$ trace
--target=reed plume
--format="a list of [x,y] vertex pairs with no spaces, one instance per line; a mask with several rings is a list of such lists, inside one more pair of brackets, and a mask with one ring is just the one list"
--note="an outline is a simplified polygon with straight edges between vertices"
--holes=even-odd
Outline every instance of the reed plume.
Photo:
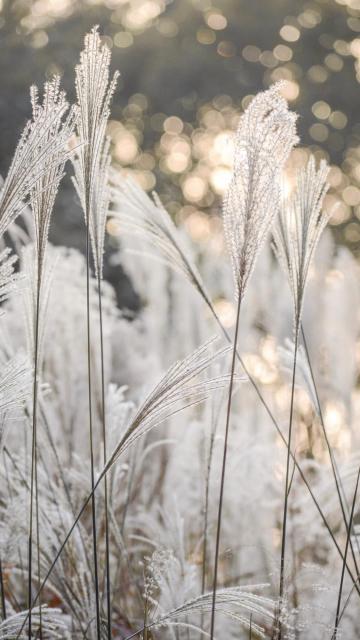
[[[290,452],[292,440],[295,383],[301,315],[309,270],[315,249],[322,233],[330,217],[330,212],[322,213],[322,203],[328,188],[326,181],[329,169],[325,161],[321,162],[320,167],[316,170],[314,158],[311,157],[306,167],[298,171],[296,188],[289,201],[282,204],[273,232],[275,253],[289,280],[294,308],[294,352],[291,391],[285,485],[280,566],[280,580],[279,593],[281,610],[284,593],[284,581],[289,488],[290,466]],[[279,640],[282,633],[280,620],[279,633]]]
[[[89,279],[90,261],[90,242],[92,250],[93,259],[98,288],[98,299],[100,326],[100,340],[102,407],[103,464],[107,457],[105,402],[105,386],[102,299],[101,286],[103,275],[103,258],[106,220],[109,204],[109,192],[110,142],[106,135],[106,129],[109,116],[111,99],[116,87],[118,71],[110,81],[109,72],[111,56],[109,48],[101,43],[98,28],[94,27],[85,38],[85,46],[80,57],[80,63],[76,68],[76,89],[80,115],[77,128],[77,132],[81,145],[74,162],[75,177],[74,181],[80,200],[85,218],[86,228],[87,280],[87,319],[88,353],[89,411],[90,452],[91,458],[91,485],[94,489],[94,466],[91,368],[90,353],[91,344],[90,325]],[[107,610],[107,633],[109,640],[112,636],[111,621],[110,567],[108,501],[107,481],[105,477],[105,535]],[[97,633],[100,639],[100,622],[96,538],[95,495],[92,500],[93,518],[93,533],[96,601]]]
[[214,638],[218,565],[220,544],[222,512],[232,397],[232,389],[235,369],[241,305],[258,256],[266,237],[278,211],[280,203],[280,181],[282,171],[292,149],[298,140],[296,133],[296,115],[288,110],[287,102],[280,94],[280,86],[276,83],[269,90],[257,95],[241,117],[235,140],[235,151],[233,175],[225,197],[223,212],[224,229],[227,246],[232,265],[235,284],[235,294],[237,305],[235,329],[226,417],[217,522],[214,567],[213,594],[210,633],[211,640]]

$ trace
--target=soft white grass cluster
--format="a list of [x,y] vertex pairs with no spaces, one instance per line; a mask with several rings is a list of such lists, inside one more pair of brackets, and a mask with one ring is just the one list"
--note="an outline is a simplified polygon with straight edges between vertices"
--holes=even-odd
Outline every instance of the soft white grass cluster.
[[[106,125],[114,82],[109,84],[110,55],[94,29],[87,37],[77,74],[78,107],[69,109],[57,79],[46,86],[43,107],[34,98],[34,120],[27,126],[0,195],[0,231],[8,230],[18,249],[18,272],[3,235],[0,262],[0,638],[129,638],[187,640],[204,637],[244,640],[252,638],[315,640],[334,637],[355,638],[360,634],[358,570],[360,563],[355,485],[360,463],[358,428],[360,397],[358,389],[359,268],[349,251],[334,244],[326,232],[315,249],[330,212],[321,213],[327,169],[310,163],[298,174],[298,187],[287,204],[281,203],[281,171],[295,141],[295,120],[276,86],[258,96],[240,121],[234,175],[225,205],[225,240],[194,246],[183,227],[177,228],[156,198],[153,202],[136,184],[110,170]],[[77,189],[84,209],[88,238],[87,260],[74,250],[50,247],[47,237],[54,197],[69,153],[65,145],[74,128],[78,132],[74,161]],[[143,305],[137,315],[119,312],[112,287],[101,280],[106,217],[119,244],[118,260],[129,275]],[[18,213],[25,213],[30,235],[13,226]],[[274,239],[281,266],[275,261],[268,232],[275,220]],[[242,307],[236,342],[232,320],[240,300]],[[229,410],[227,456],[223,456],[226,406]],[[94,278],[89,270],[90,247],[96,264]],[[92,437],[89,444],[89,389]],[[224,503],[219,513],[220,484]],[[33,233],[28,221],[35,216]]]

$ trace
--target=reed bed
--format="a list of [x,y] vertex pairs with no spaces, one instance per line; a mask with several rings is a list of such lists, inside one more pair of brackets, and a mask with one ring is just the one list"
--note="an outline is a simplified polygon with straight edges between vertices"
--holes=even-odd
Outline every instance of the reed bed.
[[[40,638],[177,640],[222,639],[318,640],[359,637],[360,557],[358,491],[360,464],[357,422],[359,402],[359,267],[347,249],[335,246],[327,225],[332,214],[327,198],[329,166],[309,155],[303,167],[292,166],[293,148],[299,144],[295,114],[290,110],[279,83],[258,94],[241,114],[234,138],[234,167],[222,208],[223,232],[216,223],[212,234],[194,243],[188,233],[188,221],[175,223],[155,194],[149,195],[123,171],[112,166],[108,125],[119,72],[110,75],[111,55],[96,26],[86,37],[75,74],[76,104],[70,106],[57,76],[45,83],[43,93],[31,88],[32,118],[25,126],[0,193],[0,612],[0,639]],[[55,199],[65,172],[70,172],[83,211],[86,254],[49,244],[48,236]],[[142,305],[137,313],[118,308],[113,287],[104,280],[104,255],[107,235],[115,248],[112,257],[127,273]]]

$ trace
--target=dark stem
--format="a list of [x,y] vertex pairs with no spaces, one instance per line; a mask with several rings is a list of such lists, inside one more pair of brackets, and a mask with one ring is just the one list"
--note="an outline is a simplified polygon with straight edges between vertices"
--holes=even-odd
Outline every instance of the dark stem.
[[344,558],[342,567],[337,606],[335,621],[334,634],[333,632],[332,640],[336,640],[338,629],[341,603],[346,563],[349,544],[351,533],[356,502],[358,488],[360,476],[360,466],[357,475],[356,484],[353,497],[348,530],[344,554]]
[[[40,542],[39,509],[38,477],[38,462],[37,439],[37,435],[36,433],[35,454],[35,514],[36,522],[37,544],[37,587],[39,589],[41,582],[41,575],[40,552]],[[42,618],[41,599],[39,602],[39,636],[40,640],[42,640]]]
[[208,458],[207,472],[205,492],[204,515],[203,536],[203,547],[202,568],[201,593],[204,594],[206,586],[206,574],[207,552],[208,521],[209,499],[209,482],[211,465],[212,453],[214,440],[213,433],[212,435],[210,445],[209,460]]
[[1,601],[2,617],[5,621],[7,616],[6,611],[6,604],[5,597],[4,582],[3,575],[2,562],[0,557],[0,583],[1,597]]
[[[213,417],[213,426],[211,434],[209,451],[206,474],[205,487],[204,517],[203,534],[203,546],[202,569],[201,591],[202,595],[205,593],[206,587],[206,573],[208,549],[207,538],[208,540],[209,501],[210,479],[215,437],[217,429],[220,411],[220,405],[216,417]],[[201,628],[203,627],[204,617],[204,612],[201,610]]]
[[210,639],[213,640],[214,636],[215,619],[216,597],[218,573],[218,567],[221,527],[223,500],[225,477],[229,431],[233,388],[237,347],[238,334],[240,321],[241,297],[241,292],[239,290],[235,331],[232,353],[232,357],[230,379],[228,396],[225,431],[222,466],[221,474],[220,489],[218,508],[216,538],[214,568],[213,587],[210,630]]
[[[38,388],[38,362],[39,330],[40,299],[41,281],[41,274],[43,265],[40,252],[41,248],[37,248],[37,269],[36,292],[35,322],[34,331],[34,367],[33,390],[32,434],[31,455],[30,503],[29,512],[28,560],[28,603],[29,613],[28,636],[29,640],[31,640],[32,630],[31,604],[32,600],[32,555],[33,533],[33,515],[34,487],[37,495],[38,491],[37,480],[37,457],[36,453],[37,445],[37,410]],[[37,542],[38,562],[39,560],[39,541],[38,518],[36,516],[37,532]]]
[[291,392],[290,411],[288,433],[286,468],[285,488],[284,499],[282,538],[281,547],[280,570],[279,603],[279,640],[281,640],[282,631],[281,630],[281,611],[284,588],[284,575],[285,565],[286,543],[287,522],[288,512],[289,486],[291,447],[293,421],[294,399],[295,391],[296,369],[298,345],[299,333],[299,319],[297,319],[295,333],[293,366]]
[[[102,414],[102,426],[103,448],[103,462],[105,467],[107,456],[106,421],[105,385],[104,362],[103,320],[101,285],[101,276],[98,269],[98,301],[99,311],[100,333],[100,346],[101,368],[101,392]],[[112,617],[111,606],[110,564],[110,552],[109,529],[108,506],[108,490],[107,477],[105,474],[104,482],[105,516],[105,532],[106,580],[107,615],[107,627],[108,639],[111,640],[112,634],[112,628],[111,621]]]
[[101,640],[100,602],[99,595],[98,565],[97,548],[96,515],[96,506],[94,489],[95,485],[94,457],[93,436],[92,401],[92,388],[91,365],[91,340],[90,317],[90,248],[89,225],[89,218],[87,215],[86,220],[86,300],[87,322],[87,358],[88,380],[89,425],[90,458],[91,468],[91,491],[92,513],[92,531],[93,545],[94,567],[95,594],[96,604],[96,613],[97,639]]

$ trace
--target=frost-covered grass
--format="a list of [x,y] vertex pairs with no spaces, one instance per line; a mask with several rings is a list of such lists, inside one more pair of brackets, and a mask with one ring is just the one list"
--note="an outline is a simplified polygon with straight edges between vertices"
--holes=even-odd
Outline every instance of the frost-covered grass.
[[[105,133],[117,76],[109,77],[110,53],[95,30],[88,34],[76,73],[77,104],[69,108],[57,77],[46,83],[42,100],[32,88],[33,117],[24,130],[0,194],[0,364],[0,638],[136,638],[166,640],[270,638],[276,640],[359,637],[359,541],[357,533],[359,468],[357,414],[359,268],[346,248],[335,247],[326,226],[332,212],[323,207],[328,167],[311,159],[296,173],[289,198],[283,197],[283,177],[297,139],[296,122],[277,85],[258,95],[241,116],[236,136],[233,177],[223,204],[224,235],[218,225],[211,236],[193,245],[185,224],[175,225],[156,196],[152,198],[111,166],[110,145]],[[84,213],[85,257],[73,250],[53,247],[47,241],[53,205],[65,169],[71,172]],[[118,310],[113,289],[103,278],[103,251],[107,228],[119,249],[115,256],[130,277],[142,304],[138,314]]]

